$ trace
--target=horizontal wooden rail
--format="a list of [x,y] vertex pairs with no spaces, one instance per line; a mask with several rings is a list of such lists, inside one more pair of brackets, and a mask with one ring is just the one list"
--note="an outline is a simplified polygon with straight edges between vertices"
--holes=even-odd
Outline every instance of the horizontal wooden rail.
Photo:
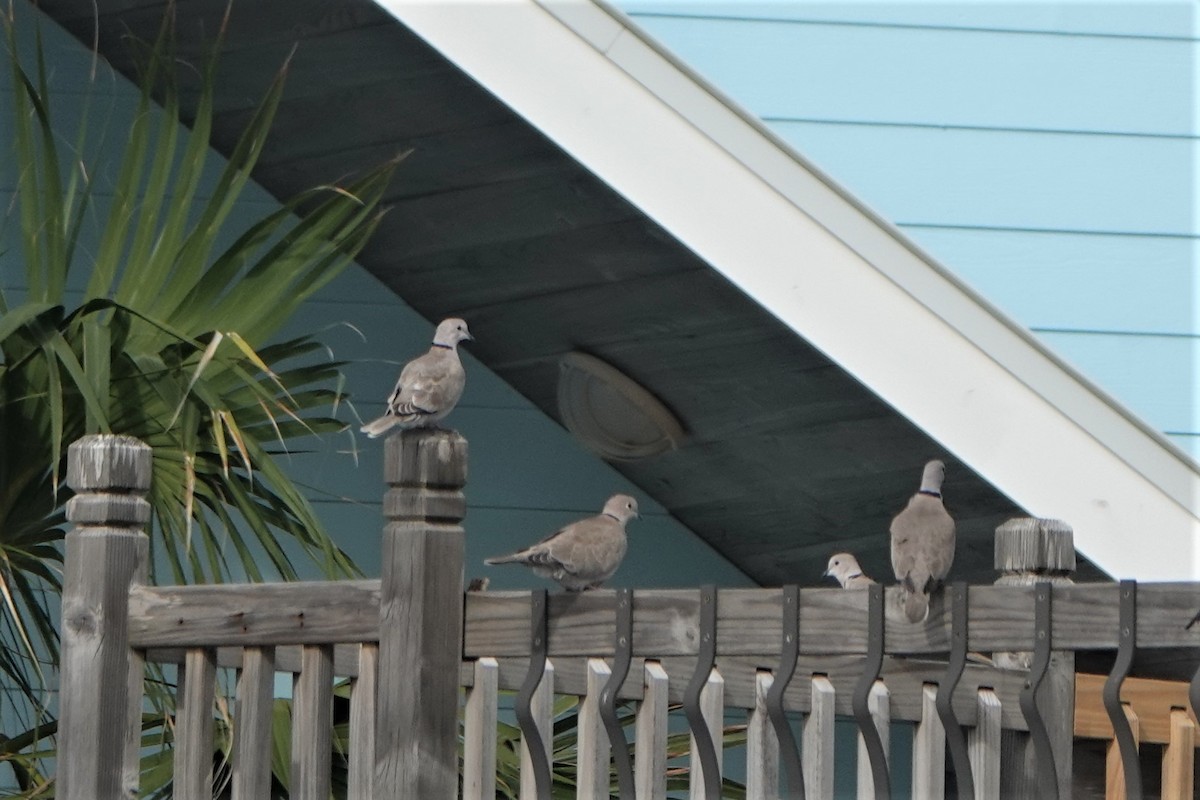
[[[134,648],[316,644],[379,641],[379,581],[362,581],[134,588],[130,593],[129,642]],[[640,590],[635,593],[633,654],[644,657],[695,656],[698,650],[699,594],[694,590]],[[800,649],[801,653],[862,654],[867,646],[866,592],[819,588],[800,591]],[[1117,584],[1057,585],[1054,590],[1053,639],[1055,650],[1112,649],[1119,641]],[[614,591],[601,590],[577,594],[555,594],[550,597],[550,656],[612,656],[616,600]],[[529,655],[529,596],[527,592],[485,592],[466,595],[464,657]],[[720,591],[717,655],[779,654],[782,590],[778,589],[728,589]],[[1033,588],[1016,586],[978,586],[970,588],[969,648],[984,652],[1032,649]],[[1138,585],[1138,648],[1200,647],[1200,625],[1188,626],[1200,608],[1200,586],[1192,582]],[[885,632],[885,652],[909,655],[943,653],[950,649],[950,616],[936,597],[927,622],[916,626],[889,612]],[[895,607],[895,589],[888,589],[888,609]]]
[[[1172,709],[1182,709],[1196,725],[1196,716],[1188,701],[1188,684],[1184,682],[1141,678],[1126,678],[1121,687],[1122,704],[1128,705],[1138,721],[1139,739],[1141,743],[1167,744],[1171,741]],[[1107,676],[1077,673],[1075,687],[1075,737],[1110,740],[1114,737],[1112,724],[1102,704],[1101,693]]]

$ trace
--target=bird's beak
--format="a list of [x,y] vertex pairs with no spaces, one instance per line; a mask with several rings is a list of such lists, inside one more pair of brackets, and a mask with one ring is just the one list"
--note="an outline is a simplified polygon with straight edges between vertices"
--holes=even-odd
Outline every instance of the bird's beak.
[[830,569],[826,569],[822,574],[823,577],[827,577],[831,575]]

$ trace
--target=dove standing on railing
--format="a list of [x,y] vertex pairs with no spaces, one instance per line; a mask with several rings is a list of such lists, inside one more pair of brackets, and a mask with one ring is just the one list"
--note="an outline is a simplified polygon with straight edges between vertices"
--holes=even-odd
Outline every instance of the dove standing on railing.
[[934,459],[925,465],[920,489],[891,523],[891,556],[896,578],[901,584],[904,612],[908,620],[915,623],[924,620],[928,613],[930,592],[939,587],[947,576],[953,561],[955,546],[955,523],[944,507],[941,493],[945,469],[943,462]]
[[824,576],[835,578],[843,589],[856,589],[865,588],[876,583],[873,579],[864,574],[855,556],[850,553],[843,552],[835,554],[830,557]]
[[396,426],[402,429],[434,426],[453,409],[461,397],[465,386],[465,373],[457,349],[459,341],[473,340],[464,321],[457,318],[449,318],[439,323],[430,350],[406,364],[388,400],[384,415],[362,426],[361,431],[374,439]]
[[485,563],[491,565],[515,563],[527,566],[539,577],[555,580],[568,591],[576,592],[599,587],[614,574],[626,553],[627,543],[625,528],[628,521],[639,516],[637,501],[628,495],[616,494],[608,500],[600,514],[569,524],[536,544],[508,555],[486,559]]

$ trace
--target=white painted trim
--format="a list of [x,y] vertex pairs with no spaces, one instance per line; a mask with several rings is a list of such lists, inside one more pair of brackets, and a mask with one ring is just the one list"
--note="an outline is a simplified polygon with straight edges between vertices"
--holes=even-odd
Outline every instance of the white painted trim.
[[591,0],[512,0],[465,2],[380,0],[385,8],[761,304],[1010,497],[1035,515],[1061,518],[1073,525],[1079,550],[1113,575],[1148,580],[1200,579],[1200,472],[1185,455],[1068,367],[880,218],[815,169],[753,119],[655,45],[622,15]]

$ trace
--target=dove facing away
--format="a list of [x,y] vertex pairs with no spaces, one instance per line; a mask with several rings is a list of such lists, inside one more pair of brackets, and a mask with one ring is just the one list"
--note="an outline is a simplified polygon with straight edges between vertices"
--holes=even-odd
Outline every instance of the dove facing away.
[[609,498],[600,514],[569,524],[537,543],[511,554],[486,559],[485,563],[491,565],[515,563],[527,566],[538,576],[556,581],[568,591],[576,592],[599,587],[614,574],[626,553],[627,543],[625,528],[628,521],[639,516],[637,501],[628,495],[618,494]]
[[872,579],[864,574],[855,556],[851,553],[841,552],[830,557],[824,576],[835,578],[843,589],[861,589],[877,583]]
[[363,425],[360,430],[374,439],[396,426],[402,429],[434,426],[453,409],[461,397],[465,386],[465,373],[457,349],[459,341],[473,339],[464,320],[450,317],[438,324],[430,351],[406,363],[388,400],[384,415]]
[[953,561],[955,546],[955,522],[944,507],[941,492],[945,469],[943,462],[933,459],[925,465],[920,490],[909,499],[907,506],[893,519],[890,527],[892,564],[897,578],[901,585],[905,615],[910,622],[920,622],[928,615],[929,593],[939,587],[947,576]]

